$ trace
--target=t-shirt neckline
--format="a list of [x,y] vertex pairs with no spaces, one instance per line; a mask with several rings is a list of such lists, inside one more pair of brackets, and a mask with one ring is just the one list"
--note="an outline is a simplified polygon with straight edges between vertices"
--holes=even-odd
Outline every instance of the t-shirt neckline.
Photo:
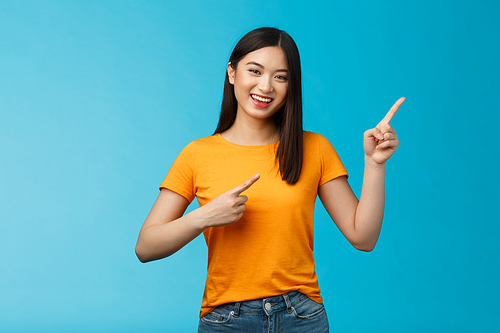
[[279,143],[279,141],[277,141],[273,143],[261,145],[244,145],[233,143],[224,138],[221,134],[222,133],[216,133],[215,136],[221,141],[227,144],[238,147],[243,148],[263,148],[273,146]]

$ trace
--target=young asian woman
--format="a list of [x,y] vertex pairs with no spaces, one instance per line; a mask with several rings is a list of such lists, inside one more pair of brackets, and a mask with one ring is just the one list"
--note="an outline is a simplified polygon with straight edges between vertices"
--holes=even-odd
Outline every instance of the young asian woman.
[[[286,332],[328,332],[329,326],[316,275],[313,251],[314,235],[314,204],[318,195],[328,213],[347,240],[357,249],[363,251],[372,251],[380,234],[385,202],[385,165],[400,143],[390,122],[405,98],[400,98],[378,125],[364,133],[365,166],[362,193],[358,201],[347,180],[347,172],[331,143],[323,135],[303,130],[300,56],[296,44],[285,31],[264,27],[249,32],[237,43],[228,61],[220,118],[214,134],[191,142],[180,153],[160,186],[160,193],[140,232],[135,252],[142,262],[169,257],[203,232],[208,248],[208,270],[199,323],[199,332],[267,332],[271,329]],[[187,214],[185,210],[196,196],[200,207]]]

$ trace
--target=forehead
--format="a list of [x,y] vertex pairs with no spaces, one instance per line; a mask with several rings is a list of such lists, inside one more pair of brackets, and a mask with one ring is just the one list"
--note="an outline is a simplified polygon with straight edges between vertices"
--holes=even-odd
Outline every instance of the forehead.
[[246,65],[250,62],[254,62],[261,65],[265,68],[270,70],[275,69],[288,69],[285,55],[281,47],[275,46],[270,47],[265,47],[249,53],[240,61],[240,65]]

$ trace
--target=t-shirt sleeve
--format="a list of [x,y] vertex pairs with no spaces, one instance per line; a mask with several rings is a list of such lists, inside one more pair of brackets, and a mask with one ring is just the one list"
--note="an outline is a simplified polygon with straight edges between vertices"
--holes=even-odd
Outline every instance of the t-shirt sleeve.
[[319,142],[319,151],[321,159],[321,172],[322,170],[319,186],[323,185],[327,182],[340,176],[349,176],[338,154],[330,142],[325,137],[318,133],[317,135]]
[[194,174],[196,159],[196,147],[195,142],[190,142],[180,153],[174,162],[160,186],[160,191],[163,187],[181,195],[191,202],[194,198],[196,194],[195,185],[195,172]]

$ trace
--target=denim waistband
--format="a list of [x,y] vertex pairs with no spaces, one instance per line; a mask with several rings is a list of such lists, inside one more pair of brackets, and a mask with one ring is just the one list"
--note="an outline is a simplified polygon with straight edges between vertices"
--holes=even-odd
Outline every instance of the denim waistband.
[[307,296],[297,291],[293,291],[288,293],[281,295],[263,298],[254,300],[231,303],[225,304],[221,306],[232,309],[232,314],[237,317],[241,312],[248,313],[260,313],[265,312],[268,316],[274,312],[281,311],[286,309],[289,313],[293,310],[293,306],[298,303],[307,298]]

